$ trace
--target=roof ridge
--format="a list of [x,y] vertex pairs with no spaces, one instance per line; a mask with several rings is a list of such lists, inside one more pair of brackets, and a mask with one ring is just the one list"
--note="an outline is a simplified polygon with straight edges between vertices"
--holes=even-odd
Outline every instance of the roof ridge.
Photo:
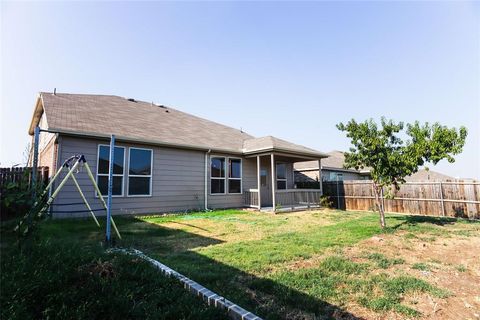
[[[123,97],[116,95],[99,94],[87,93],[70,93],[58,92],[58,91],[54,93],[55,92],[51,92],[42,91],[38,92],[42,95],[43,94],[58,95],[68,95],[75,96],[79,95],[84,96],[94,96],[111,97],[115,97],[123,99],[125,99],[125,97]],[[139,99],[138,101],[140,101]]]

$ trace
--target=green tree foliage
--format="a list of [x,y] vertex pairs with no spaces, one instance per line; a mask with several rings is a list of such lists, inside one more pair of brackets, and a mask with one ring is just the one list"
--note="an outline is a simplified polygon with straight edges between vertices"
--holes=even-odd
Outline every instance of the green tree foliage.
[[347,124],[340,123],[336,125],[339,130],[346,132],[347,137],[351,139],[352,146],[349,151],[345,153],[345,168],[370,169],[374,185],[376,201],[380,214],[380,223],[383,229],[385,225],[384,211],[380,201],[381,193],[384,186],[389,190],[398,189],[400,185],[405,182],[405,177],[417,172],[420,167],[429,164],[437,164],[440,160],[445,159],[451,163],[455,161],[453,156],[462,152],[468,130],[463,126],[458,129],[443,126],[438,123],[431,124],[427,123],[422,125],[417,121],[412,124],[396,123],[392,120],[387,120],[382,117],[380,126],[372,119],[359,123],[352,119]]

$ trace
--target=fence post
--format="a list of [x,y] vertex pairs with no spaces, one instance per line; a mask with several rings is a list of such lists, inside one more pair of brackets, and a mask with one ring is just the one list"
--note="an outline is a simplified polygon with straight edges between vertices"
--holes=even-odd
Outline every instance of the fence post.
[[336,174],[336,191],[337,205],[337,209],[340,209],[340,202],[339,185],[338,174]]
[[444,200],[443,193],[443,186],[441,180],[439,184],[440,188],[440,197],[441,201],[442,215],[445,216],[446,216]]

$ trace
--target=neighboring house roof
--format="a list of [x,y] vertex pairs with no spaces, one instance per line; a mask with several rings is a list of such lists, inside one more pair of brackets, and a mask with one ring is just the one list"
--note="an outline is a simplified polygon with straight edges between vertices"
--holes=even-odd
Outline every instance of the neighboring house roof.
[[49,130],[67,134],[108,138],[111,134],[115,134],[119,140],[135,141],[140,143],[169,145],[176,146],[237,153],[255,153],[261,151],[280,151],[305,154],[320,158],[328,156],[323,153],[273,137],[256,138],[240,130],[182,112],[174,108],[156,105],[152,103],[130,99],[112,95],[105,95],[52,93],[42,92],[39,96],[29,131],[30,136],[44,111]]
[[[321,160],[322,169],[325,170],[346,171],[362,173],[367,173],[370,171],[366,170],[357,171],[353,169],[344,169],[343,166],[345,158],[344,153],[340,151],[333,151],[328,153],[329,157]],[[435,171],[423,169],[412,175],[405,178],[406,182],[429,181],[440,181],[455,180],[455,178]],[[297,171],[303,171],[318,170],[318,161],[308,161],[304,162],[299,162],[294,164],[294,169]]]
[[430,181],[445,181],[449,180],[451,181],[456,179],[454,178],[449,176],[435,171],[422,169],[412,175],[405,178],[407,182]]
[[[364,173],[368,173],[368,170],[362,170],[358,171],[354,169],[347,169],[343,168],[345,160],[344,152],[335,150],[328,153],[327,152],[328,158],[321,160],[322,169],[327,170],[331,170],[351,172]],[[298,171],[318,170],[318,161],[307,161],[305,162],[299,162],[294,164],[294,170]]]

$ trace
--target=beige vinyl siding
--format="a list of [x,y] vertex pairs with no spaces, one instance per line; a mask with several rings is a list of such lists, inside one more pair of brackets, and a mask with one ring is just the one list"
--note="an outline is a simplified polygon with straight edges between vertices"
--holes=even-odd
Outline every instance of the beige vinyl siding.
[[[113,215],[122,214],[150,214],[204,209],[205,157],[206,152],[119,142],[115,145],[125,147],[125,163],[123,183],[123,196],[113,196],[112,211]],[[152,196],[131,197],[127,196],[128,172],[128,152],[130,147],[152,149],[153,155]],[[235,155],[223,154],[209,154],[207,158],[207,176],[208,208],[212,209],[244,207],[244,194],[210,194],[210,157],[215,156],[238,158],[242,159],[242,191],[257,188],[257,177],[256,158],[242,158]],[[97,169],[98,145],[108,145],[109,141],[96,139],[61,136],[59,140],[59,165],[74,154],[83,154],[95,175]],[[68,181],[54,202],[53,211],[77,211],[86,209],[83,204],[68,206],[58,206],[58,204],[73,203],[82,203],[81,199],[72,181]],[[92,208],[97,209],[103,208],[100,199],[95,195],[95,191],[84,169],[81,169],[81,173],[76,176],[79,183]],[[286,162],[287,174],[287,188],[293,188],[293,164]],[[73,213],[54,213],[54,217],[72,217],[89,216],[89,212]],[[268,171],[270,176],[270,156],[264,156],[261,163]],[[104,211],[94,212],[99,215],[105,215]],[[266,182],[271,185],[271,177]]]
[[[131,144],[117,143],[117,146],[122,146],[126,148],[125,155],[124,196],[113,198],[112,214],[135,214],[146,213],[150,214],[164,212],[204,209],[204,152]],[[127,197],[128,169],[128,147],[135,147],[148,148],[153,150],[152,196],[138,197]],[[106,144],[110,142],[93,139],[84,139],[62,136],[61,141],[60,155],[61,163],[74,154],[84,154],[94,174],[96,174],[97,166],[97,152],[99,144]],[[94,189],[86,173],[82,172],[76,176],[92,208],[101,208],[101,202],[95,195]],[[81,199],[73,183],[69,180],[54,203],[79,203]],[[85,210],[85,205],[75,205],[73,206],[54,206],[54,210]],[[64,213],[53,215],[57,217],[74,216],[88,216],[88,213],[81,213],[71,214]],[[103,210],[97,214],[104,214]]]

